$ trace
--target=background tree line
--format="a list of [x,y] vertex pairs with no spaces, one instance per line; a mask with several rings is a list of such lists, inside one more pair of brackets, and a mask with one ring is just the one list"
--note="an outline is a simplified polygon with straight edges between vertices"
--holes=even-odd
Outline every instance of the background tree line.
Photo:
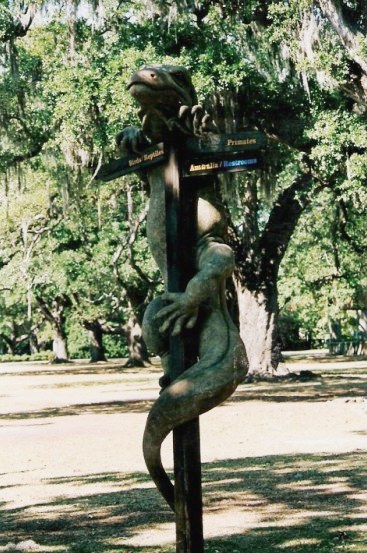
[[124,87],[132,72],[146,63],[168,62],[189,67],[202,104],[213,113],[221,132],[259,129],[269,137],[261,169],[222,179],[222,194],[231,222],[231,240],[236,253],[237,267],[233,286],[238,322],[247,348],[252,372],[275,373],[280,362],[281,343],[293,347],[301,331],[310,342],[331,332],[338,338],[362,331],[366,312],[366,265],[367,69],[366,8],[363,0],[213,1],[77,1],[23,2],[2,0],[0,4],[0,315],[0,353],[30,353],[52,348],[56,359],[88,355],[97,360],[109,356],[129,355],[129,363],[142,364],[147,358],[139,327],[145,306],[162,285],[146,244],[145,229],[148,195],[137,176],[129,176],[101,185],[92,179],[99,165],[114,155],[114,135],[125,126],[138,121],[136,108]]

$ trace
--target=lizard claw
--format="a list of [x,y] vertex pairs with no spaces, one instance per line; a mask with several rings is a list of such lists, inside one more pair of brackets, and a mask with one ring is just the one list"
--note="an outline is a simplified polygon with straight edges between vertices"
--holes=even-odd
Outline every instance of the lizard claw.
[[158,322],[159,330],[160,334],[165,334],[168,330],[172,336],[177,336],[182,332],[184,328],[193,328],[197,322],[198,314],[198,305],[192,305],[185,293],[166,293],[162,295],[162,300],[169,302],[166,306],[160,309],[153,319]]
[[129,155],[134,153],[139,154],[146,146],[146,140],[144,136],[142,131],[136,127],[132,126],[128,126],[115,136],[115,141],[116,145],[119,152],[125,154]]
[[187,105],[182,105],[179,110],[175,126],[186,134],[192,134],[196,136],[200,136],[204,133],[211,132],[217,132],[217,129],[210,115],[205,110],[202,105],[198,104],[191,107]]

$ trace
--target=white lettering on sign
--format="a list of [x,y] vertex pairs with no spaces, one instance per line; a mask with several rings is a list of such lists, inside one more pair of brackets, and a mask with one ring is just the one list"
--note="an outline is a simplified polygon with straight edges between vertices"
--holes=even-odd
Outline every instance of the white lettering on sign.
[[238,160],[224,161],[223,163],[223,167],[237,167],[244,166],[253,165],[257,163],[257,159],[256,158],[253,158],[249,159],[242,159]]
[[191,163],[189,167],[189,173],[202,172],[207,171],[209,172],[215,170],[224,170],[234,168],[247,167],[255,165],[259,162],[257,158],[250,158],[248,159],[222,160],[218,161],[214,161],[206,163],[198,164]]
[[247,138],[243,139],[238,139],[236,140],[232,139],[228,139],[227,144],[227,146],[234,146],[251,145],[257,144],[257,139],[255,138]]
[[197,165],[191,164],[189,170],[190,172],[201,171],[207,170],[218,169],[220,168],[220,164],[216,162],[212,162],[212,163],[203,164],[199,164]]
[[164,152],[162,149],[157,149],[152,152],[144,154],[143,155],[128,161],[129,168],[140,164],[146,162],[152,161],[157,158],[161,156],[163,156]]
[[152,160],[157,158],[164,154],[164,151],[159,149],[147,154],[146,153],[143,157],[143,161],[152,161]]
[[137,165],[143,161],[142,157],[139,157],[132,160],[130,160],[128,161],[129,167],[131,167]]

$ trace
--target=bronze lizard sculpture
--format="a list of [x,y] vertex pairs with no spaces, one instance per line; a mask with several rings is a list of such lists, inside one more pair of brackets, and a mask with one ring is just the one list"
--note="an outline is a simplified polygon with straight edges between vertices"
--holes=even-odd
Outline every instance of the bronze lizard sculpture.
[[[148,349],[153,353],[161,356],[164,373],[161,382],[163,389],[149,413],[143,439],[143,448],[146,465],[157,487],[174,511],[174,487],[164,469],[161,460],[161,444],[173,428],[198,416],[219,404],[232,394],[247,373],[248,365],[245,349],[236,327],[229,316],[225,298],[226,280],[232,274],[234,267],[234,256],[230,247],[225,244],[226,222],[224,211],[215,193],[215,177],[203,177],[199,192],[198,209],[196,261],[197,271],[183,293],[166,293],[152,302],[147,308],[143,323],[143,335]],[[128,90],[141,106],[140,115],[143,128],[127,127],[116,138],[122,152],[139,153],[143,147],[161,141],[170,131],[199,136],[216,130],[210,117],[198,103],[196,93],[189,73],[185,68],[167,65],[143,67],[135,73],[128,84]],[[150,189],[150,202],[147,226],[148,244],[166,282],[167,276],[165,238],[164,184],[160,170],[154,168],[146,171]],[[199,360],[174,381],[171,377],[167,334],[178,335],[186,328],[195,328],[199,336]]]

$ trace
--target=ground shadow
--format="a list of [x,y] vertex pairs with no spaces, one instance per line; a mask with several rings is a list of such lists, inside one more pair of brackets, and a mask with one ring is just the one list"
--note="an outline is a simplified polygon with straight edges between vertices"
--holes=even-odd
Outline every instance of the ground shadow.
[[307,351],[298,350],[300,351],[291,353],[283,352],[283,358],[286,363],[298,362],[323,363],[354,362],[365,362],[367,367],[367,356],[363,355],[338,355],[330,353],[325,352]]
[[[118,359],[111,361],[94,363],[77,361],[72,361],[66,364],[38,363],[40,364],[29,362],[9,364],[11,363],[0,363],[0,372],[2,376],[12,377],[27,376],[71,376],[83,375],[126,374],[159,374],[162,370],[159,363],[155,361],[152,364],[145,367],[125,367],[126,359]],[[25,371],[20,369],[26,367]]]
[[361,369],[354,369],[352,372],[346,371],[339,374],[332,371],[326,371],[321,375],[316,374],[314,379],[304,382],[300,381],[284,380],[266,382],[262,382],[240,385],[231,400],[236,402],[243,401],[256,400],[270,402],[297,402],[301,401],[316,402],[325,401],[339,398],[343,399],[364,398],[367,400],[367,370]]
[[0,414],[0,420],[15,420],[38,419],[66,416],[74,416],[88,414],[105,414],[138,413],[144,413],[148,411],[154,401],[142,400],[127,400],[123,401],[114,401],[79,404],[70,405],[53,408],[44,408],[44,409],[10,413],[6,414]]
[[[367,371],[358,368],[351,371],[344,371],[340,374],[330,371],[307,382],[291,381],[280,381],[247,383],[240,385],[228,402],[256,401],[275,402],[297,402],[301,401],[314,402],[320,402],[339,398],[348,401],[367,401]],[[0,414],[0,420],[23,420],[87,414],[110,414],[133,413],[144,413],[150,410],[153,400],[126,399],[122,401],[99,402],[68,405],[54,408],[46,408],[38,410],[24,411],[5,414]],[[159,370],[155,368],[158,382]],[[123,393],[123,382],[120,387]]]
[[[236,529],[231,533],[223,532],[206,539],[205,553],[265,553],[316,553],[337,553],[365,553],[367,546],[366,528],[367,524],[366,502],[367,472],[364,452],[339,455],[299,455],[271,456],[220,461],[203,465],[204,521],[230,513]],[[44,547],[57,547],[69,553],[154,553],[173,553],[174,547],[170,545],[158,547],[124,545],[122,539],[135,538],[138,543],[141,531],[152,531],[159,525],[173,521],[173,515],[151,484],[146,473],[120,474],[119,472],[48,480],[47,485],[69,484],[79,490],[72,497],[55,499],[52,503],[21,509],[6,509],[6,504],[1,507],[2,518],[0,544],[28,539],[32,539]],[[90,493],[91,484],[98,486],[108,485],[110,491]],[[85,486],[90,487],[87,495]]]

